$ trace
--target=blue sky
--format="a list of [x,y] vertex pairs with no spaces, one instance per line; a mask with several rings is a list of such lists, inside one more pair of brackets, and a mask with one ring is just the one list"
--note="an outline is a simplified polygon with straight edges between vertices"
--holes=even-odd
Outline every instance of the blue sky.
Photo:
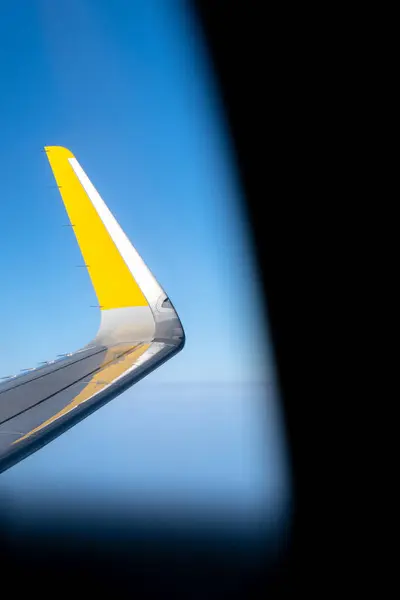
[[[184,351],[138,385],[145,386],[162,383],[273,382],[273,367],[265,369],[265,358],[271,356],[268,340],[265,340],[257,276],[240,201],[240,192],[221,107],[201,39],[189,13],[180,9],[180,2],[116,0],[73,0],[55,2],[50,0],[20,0],[14,3],[0,3],[0,129],[1,135],[0,158],[2,169],[0,181],[0,263],[1,375],[9,375],[85,345],[96,333],[99,321],[94,292],[86,271],[75,267],[83,262],[68,220],[43,149],[45,145],[66,145],[75,155],[133,243],[170,296],[182,320],[188,340]],[[250,401],[248,410],[256,421],[259,410]]]

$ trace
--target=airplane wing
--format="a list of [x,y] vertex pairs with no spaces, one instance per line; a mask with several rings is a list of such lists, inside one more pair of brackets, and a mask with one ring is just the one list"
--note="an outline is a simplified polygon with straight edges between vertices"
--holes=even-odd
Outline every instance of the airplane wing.
[[0,386],[0,473],[50,441],[131,386],[181,350],[185,342],[185,335],[179,318],[170,300],[127,237],[72,153],[64,147],[48,146],[45,150],[96,294],[101,315],[100,327],[94,339],[83,348],[19,375],[4,378]]

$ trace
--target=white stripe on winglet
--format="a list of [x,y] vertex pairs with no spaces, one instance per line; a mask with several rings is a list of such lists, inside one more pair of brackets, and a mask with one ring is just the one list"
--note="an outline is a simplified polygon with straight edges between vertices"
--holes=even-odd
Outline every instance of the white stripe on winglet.
[[131,243],[113,215],[91,182],[77,160],[74,158],[68,158],[69,162],[91,201],[117,248],[150,305],[154,306],[163,290],[155,278]]

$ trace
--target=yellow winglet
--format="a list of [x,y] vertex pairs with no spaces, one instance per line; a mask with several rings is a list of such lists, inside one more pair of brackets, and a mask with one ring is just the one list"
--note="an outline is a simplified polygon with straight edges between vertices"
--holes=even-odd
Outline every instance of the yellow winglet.
[[46,146],[45,151],[47,155],[84,260],[86,265],[100,306],[102,310],[136,306],[147,306],[148,302],[118,250],[103,221],[77,175],[73,166],[77,161],[74,156],[68,149],[58,146]]

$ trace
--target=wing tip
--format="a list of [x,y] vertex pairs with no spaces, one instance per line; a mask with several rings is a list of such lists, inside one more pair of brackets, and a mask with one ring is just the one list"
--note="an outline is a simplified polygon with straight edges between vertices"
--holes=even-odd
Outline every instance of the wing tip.
[[57,154],[61,157],[68,158],[74,158],[74,154],[67,148],[62,146],[46,146],[45,145],[44,150],[47,154],[51,153],[52,154]]

